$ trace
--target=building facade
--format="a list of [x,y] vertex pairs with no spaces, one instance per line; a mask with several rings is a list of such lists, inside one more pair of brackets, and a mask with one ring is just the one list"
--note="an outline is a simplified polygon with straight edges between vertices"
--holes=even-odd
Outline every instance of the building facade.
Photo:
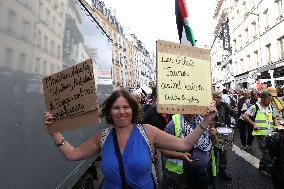
[[[233,75],[230,82],[234,84],[229,87],[238,89],[245,88],[256,88],[257,79],[266,86],[274,85],[283,85],[283,78],[281,78],[283,74],[283,53],[284,26],[283,19],[284,13],[282,0],[277,0],[273,1],[269,0],[253,0],[249,1],[241,0],[218,0],[216,3],[216,10],[227,10],[228,14],[227,18],[230,31],[229,33],[230,37],[230,42],[232,53],[230,57]],[[225,86],[225,82],[221,81],[222,85]],[[222,11],[217,13],[222,16]]]
[[120,24],[115,15],[115,11],[112,10],[106,7],[103,1],[97,0],[92,0],[93,14],[95,19],[111,39],[113,43],[113,73],[114,85],[132,88],[145,85],[148,86],[151,80],[150,78],[157,78],[153,76],[153,71],[152,71],[155,60],[145,48],[140,40],[133,34],[129,34],[125,33],[123,28]]
[[64,0],[12,0],[10,1],[0,1],[0,33],[1,31],[0,40],[1,40],[0,47],[0,57],[4,57],[0,61],[0,66],[15,71],[19,70],[24,71],[27,73],[35,73],[44,76],[54,73],[62,69],[62,48],[65,16],[64,9]]

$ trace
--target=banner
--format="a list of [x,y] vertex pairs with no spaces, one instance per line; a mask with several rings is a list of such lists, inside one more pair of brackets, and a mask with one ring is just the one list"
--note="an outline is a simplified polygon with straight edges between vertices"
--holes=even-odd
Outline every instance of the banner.
[[157,43],[157,85],[158,99],[157,108],[158,112],[163,113],[199,114],[206,114],[208,106],[212,100],[211,70],[210,63],[210,51],[207,49],[203,49],[159,40]]
[[48,129],[53,132],[57,131],[68,130],[72,129],[89,126],[90,124],[99,122],[98,106],[96,96],[96,92],[92,61],[90,59],[83,62],[62,71],[46,77],[42,79],[45,99],[46,110],[54,115],[54,124]]

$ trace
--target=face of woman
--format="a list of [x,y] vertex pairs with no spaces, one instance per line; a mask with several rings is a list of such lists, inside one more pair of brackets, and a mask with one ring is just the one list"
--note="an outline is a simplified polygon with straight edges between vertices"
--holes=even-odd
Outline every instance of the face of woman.
[[113,121],[116,126],[126,126],[131,124],[132,118],[132,110],[130,105],[127,99],[121,96],[122,97],[117,98],[112,105],[111,110],[111,116]]

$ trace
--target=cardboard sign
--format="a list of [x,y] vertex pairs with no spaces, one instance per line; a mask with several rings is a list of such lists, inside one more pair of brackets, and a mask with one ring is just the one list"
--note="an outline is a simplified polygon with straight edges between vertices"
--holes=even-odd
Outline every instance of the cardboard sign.
[[90,59],[85,61],[67,69],[62,71],[46,77],[42,79],[45,99],[46,110],[53,114],[55,119],[54,124],[48,129],[53,132],[89,126],[90,124],[99,122],[98,106],[97,102],[96,93],[95,82],[94,78],[92,61]]
[[161,113],[199,114],[206,114],[208,106],[212,100],[211,72],[210,61],[210,50],[198,48],[159,40],[157,43],[157,88],[158,96],[157,111]]

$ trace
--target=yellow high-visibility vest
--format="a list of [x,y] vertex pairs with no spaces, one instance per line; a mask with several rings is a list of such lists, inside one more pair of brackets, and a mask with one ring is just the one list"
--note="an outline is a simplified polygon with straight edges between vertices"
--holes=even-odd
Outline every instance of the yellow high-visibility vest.
[[[183,160],[175,159],[167,159],[166,165],[165,166],[168,171],[173,172],[177,174],[182,174],[183,172]],[[174,114],[172,117],[172,119],[174,123],[175,135],[177,138],[181,138],[181,115],[179,114]]]
[[[254,130],[252,133],[253,136],[266,136],[268,134],[268,130],[271,129],[273,129],[273,116],[271,107],[270,106],[270,111],[266,113],[260,112],[262,111],[257,110],[257,112],[255,112],[256,116],[255,117],[255,123],[259,130]],[[256,107],[254,104],[253,107],[256,111]]]

